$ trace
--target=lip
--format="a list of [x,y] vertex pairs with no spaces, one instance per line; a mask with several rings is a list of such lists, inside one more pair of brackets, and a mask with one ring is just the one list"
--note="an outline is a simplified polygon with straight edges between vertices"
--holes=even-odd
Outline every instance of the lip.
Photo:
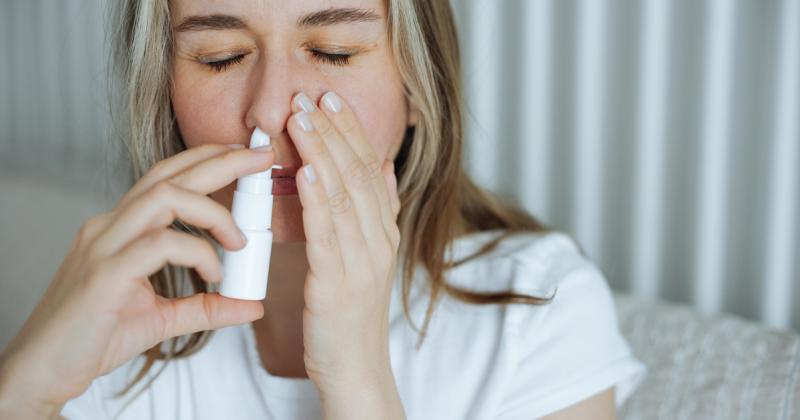
[[277,177],[273,178],[272,191],[273,196],[284,195],[297,195],[298,193],[295,178],[293,177]]
[[271,176],[273,179],[280,178],[294,178],[299,168],[300,167],[285,167],[285,166],[279,169],[275,168],[271,170]]
[[284,166],[279,169],[276,168],[271,170],[271,175],[273,182],[272,192],[273,196],[284,195],[297,195],[298,193],[296,184],[295,175],[298,169],[297,167],[288,167]]

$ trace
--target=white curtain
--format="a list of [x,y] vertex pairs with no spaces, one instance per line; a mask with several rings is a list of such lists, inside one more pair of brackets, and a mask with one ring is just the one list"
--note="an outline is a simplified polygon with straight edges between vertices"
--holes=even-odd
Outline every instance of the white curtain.
[[101,0],[0,0],[0,100],[0,151],[5,165],[30,162],[69,170],[72,162],[83,162],[88,157],[102,156],[106,142],[107,114],[108,104],[105,41],[105,2]]
[[649,299],[660,298],[691,303],[705,313],[729,312],[779,327],[800,327],[800,136],[800,0],[454,0],[461,32],[465,66],[464,79],[469,107],[467,164],[480,184],[516,199],[545,222],[575,235],[614,286]]
[[[779,327],[800,329],[800,130],[800,0],[453,0],[461,34],[466,95],[468,104],[466,165],[480,184],[516,200],[544,222],[575,235],[615,288],[645,297],[689,302],[706,313],[729,312]],[[5,167],[65,173],[102,159],[108,142],[106,57],[103,20],[105,4],[102,0],[0,0],[0,164]]]

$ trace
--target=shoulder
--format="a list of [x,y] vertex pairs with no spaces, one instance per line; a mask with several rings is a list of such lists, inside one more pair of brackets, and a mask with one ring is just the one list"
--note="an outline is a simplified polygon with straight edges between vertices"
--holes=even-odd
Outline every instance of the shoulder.
[[506,267],[509,287],[514,292],[553,300],[542,304],[510,304],[506,314],[513,351],[514,374],[505,393],[505,402],[501,412],[507,415],[501,418],[537,417],[571,405],[611,387],[616,387],[615,399],[618,406],[630,395],[643,379],[647,369],[632,353],[619,329],[614,297],[604,274],[581,250],[577,242],[565,233],[551,231],[540,233],[522,233],[509,235],[487,256],[494,264]]
[[[524,345],[529,349],[537,343],[549,342],[551,338],[543,334],[549,332],[583,334],[582,329],[597,331],[600,335],[599,339],[616,329],[616,315],[612,292],[602,272],[581,250],[577,242],[567,234],[557,231],[508,233],[496,230],[479,233],[463,238],[453,245],[453,256],[460,257],[470,254],[492,240],[504,236],[493,250],[466,264],[453,274],[454,284],[477,291],[493,291],[510,290],[516,293],[542,298],[553,298],[548,302],[536,305],[524,304],[511,304],[506,315],[510,327],[518,339],[525,341]],[[530,331],[538,331],[532,337]]]
[[548,295],[556,289],[574,282],[574,278],[567,275],[580,270],[597,270],[585,256],[576,241],[566,234],[558,231],[508,233],[502,230],[492,230],[472,234],[459,238],[453,242],[447,259],[458,260],[472,254],[487,244],[502,237],[492,250],[457,267],[451,275],[456,285],[477,290],[496,290],[513,288],[516,292]]
[[408,402],[426,398],[424,390],[431,389],[420,378],[430,379],[426,372],[450,371],[447,383],[458,383],[461,389],[479,390],[487,404],[480,413],[500,419],[536,418],[558,411],[614,386],[616,403],[621,403],[640,382],[644,367],[631,353],[618,328],[613,296],[602,272],[583,254],[578,243],[565,233],[555,231],[510,233],[500,230],[475,233],[460,237],[454,241],[445,256],[446,261],[462,261],[499,238],[495,248],[444,273],[448,284],[472,292],[512,292],[552,300],[540,304],[520,303],[478,305],[464,302],[446,295],[439,303],[431,322],[428,340],[432,340],[428,355],[409,357],[413,364],[405,363],[399,371],[414,370],[413,374],[401,375]]

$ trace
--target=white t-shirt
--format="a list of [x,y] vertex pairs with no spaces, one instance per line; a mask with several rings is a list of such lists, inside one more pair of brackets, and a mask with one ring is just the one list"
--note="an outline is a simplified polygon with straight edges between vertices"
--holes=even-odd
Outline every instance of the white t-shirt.
[[[446,295],[441,299],[430,321],[428,334],[418,352],[415,348],[418,336],[405,318],[402,310],[400,273],[398,269],[390,310],[390,363],[408,419],[472,419],[529,420],[563,409],[615,385],[616,404],[619,408],[643,380],[648,370],[633,354],[619,330],[612,293],[602,273],[580,253],[574,242],[561,232],[516,234],[503,240],[494,251],[448,272],[449,283],[476,291],[511,290],[548,298],[557,286],[556,298],[549,304],[476,305],[460,302]],[[261,364],[251,323],[218,329],[202,350],[187,358],[171,361],[149,389],[135,395],[163,364],[157,361],[145,378],[125,396],[114,400],[109,394],[122,388],[143,363],[141,356],[96,379],[85,393],[67,403],[60,414],[69,419],[322,419],[318,391],[309,379],[272,376]],[[417,327],[422,326],[428,302],[427,285],[418,270],[408,307]],[[456,240],[447,258],[459,258],[470,254],[501,231],[497,230],[469,234]]]

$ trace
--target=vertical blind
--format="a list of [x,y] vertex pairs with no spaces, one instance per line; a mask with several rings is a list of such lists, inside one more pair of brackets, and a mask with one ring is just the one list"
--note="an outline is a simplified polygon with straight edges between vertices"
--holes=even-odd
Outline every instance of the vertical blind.
[[[800,154],[800,0],[453,0],[461,37],[464,65],[463,83],[467,100],[465,165],[479,184],[518,202],[544,222],[574,235],[616,290],[628,290],[644,298],[688,302],[707,313],[729,312],[777,327],[800,329]],[[104,26],[105,3],[99,0],[52,1],[0,0],[0,58],[0,164],[57,171],[73,170],[102,158],[108,142],[107,74]]]
[[479,184],[515,200],[548,224],[573,234],[607,276],[612,286],[646,298],[689,302],[705,313],[729,312],[782,328],[800,328],[800,129],[800,0],[454,0],[465,62],[464,81],[468,105],[466,163]]
[[108,105],[105,41],[105,2],[97,0],[63,1],[39,0],[0,0],[0,56],[4,60],[0,70],[0,152],[4,164],[18,164],[21,160],[68,170],[73,163],[84,161],[86,157],[101,156],[106,143],[107,113]]

